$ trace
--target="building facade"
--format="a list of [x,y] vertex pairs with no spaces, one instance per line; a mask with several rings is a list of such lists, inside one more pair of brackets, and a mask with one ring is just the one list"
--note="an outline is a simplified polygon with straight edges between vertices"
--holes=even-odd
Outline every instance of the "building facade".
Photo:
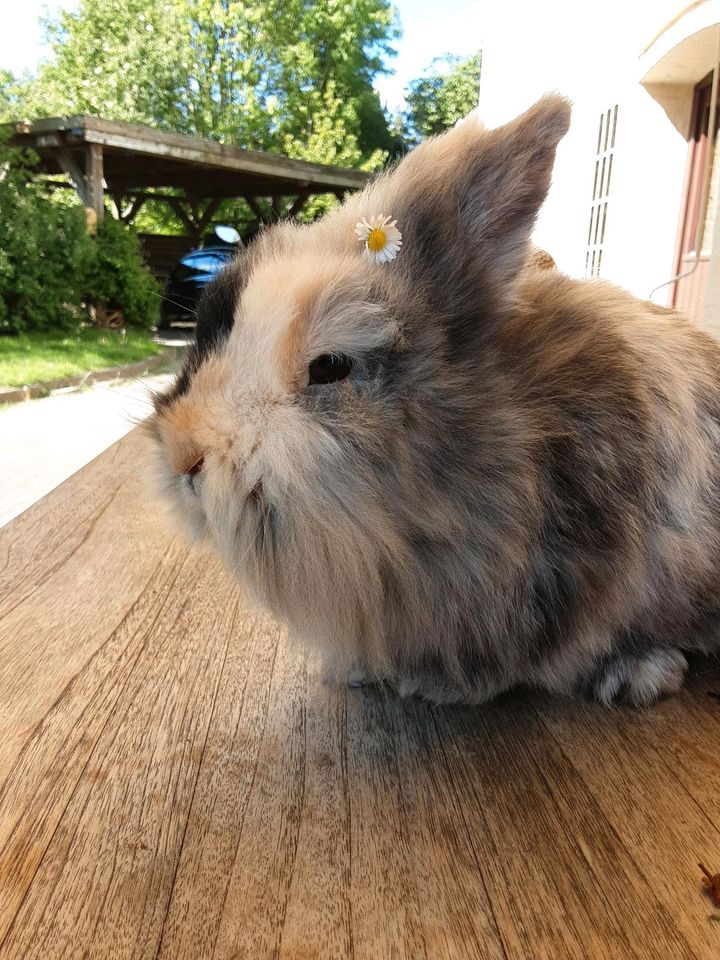
[[558,90],[574,101],[572,128],[559,148],[552,189],[536,227],[535,242],[551,253],[561,269],[573,276],[609,279],[640,297],[678,306],[700,325],[720,335],[720,223],[715,231],[720,193],[720,163],[713,163],[717,117],[710,123],[713,72],[720,56],[720,0],[699,0],[683,4],[675,0],[603,0],[603,4],[568,0],[548,0],[541,4],[498,4],[489,9],[484,39],[480,115],[489,126],[508,121],[548,90]]

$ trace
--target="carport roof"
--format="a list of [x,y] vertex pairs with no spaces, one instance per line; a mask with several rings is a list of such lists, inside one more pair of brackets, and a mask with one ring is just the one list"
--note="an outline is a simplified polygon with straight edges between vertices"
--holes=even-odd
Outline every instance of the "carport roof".
[[206,199],[242,196],[282,196],[331,192],[339,195],[362,188],[368,175],[360,171],[309,162],[221,143],[209,139],[175,133],[135,124],[107,120],[92,116],[74,116],[39,120],[14,124],[14,143],[34,148],[39,156],[42,170],[50,174],[67,172],[67,154],[81,170],[85,168],[87,147],[92,144],[102,149],[103,174],[109,193],[130,194],[157,188],[177,188],[198,199]]

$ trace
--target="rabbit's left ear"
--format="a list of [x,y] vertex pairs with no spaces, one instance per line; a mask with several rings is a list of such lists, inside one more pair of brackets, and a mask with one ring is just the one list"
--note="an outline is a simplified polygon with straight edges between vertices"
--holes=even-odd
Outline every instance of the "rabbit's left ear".
[[477,298],[478,288],[501,297],[525,264],[530,234],[536,217],[549,188],[556,147],[569,128],[570,105],[563,97],[548,94],[523,115],[504,127],[488,131],[472,116],[445,134],[423,144],[405,158],[390,179],[386,205],[402,230],[403,246],[397,262],[437,294],[446,313],[465,312]]

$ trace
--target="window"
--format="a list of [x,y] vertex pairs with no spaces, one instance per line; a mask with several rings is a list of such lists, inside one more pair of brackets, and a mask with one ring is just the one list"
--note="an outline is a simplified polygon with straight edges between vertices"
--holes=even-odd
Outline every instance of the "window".
[[618,104],[600,114],[597,142],[591,208],[587,240],[585,277],[600,277],[602,259],[613,165],[618,114]]

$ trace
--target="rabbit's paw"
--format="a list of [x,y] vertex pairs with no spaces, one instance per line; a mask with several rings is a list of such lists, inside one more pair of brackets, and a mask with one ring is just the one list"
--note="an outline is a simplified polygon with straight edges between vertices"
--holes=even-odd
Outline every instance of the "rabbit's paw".
[[649,706],[662,697],[677,692],[682,686],[687,668],[687,660],[680,650],[657,645],[640,652],[617,652],[605,658],[588,679],[586,688],[595,699],[604,704],[623,702],[639,707]]
[[463,704],[476,705],[488,702],[500,693],[503,688],[498,684],[491,682],[480,682],[467,687],[452,684],[441,677],[423,676],[407,676],[398,679],[393,683],[399,695],[404,698],[417,698],[436,705],[455,704]]

